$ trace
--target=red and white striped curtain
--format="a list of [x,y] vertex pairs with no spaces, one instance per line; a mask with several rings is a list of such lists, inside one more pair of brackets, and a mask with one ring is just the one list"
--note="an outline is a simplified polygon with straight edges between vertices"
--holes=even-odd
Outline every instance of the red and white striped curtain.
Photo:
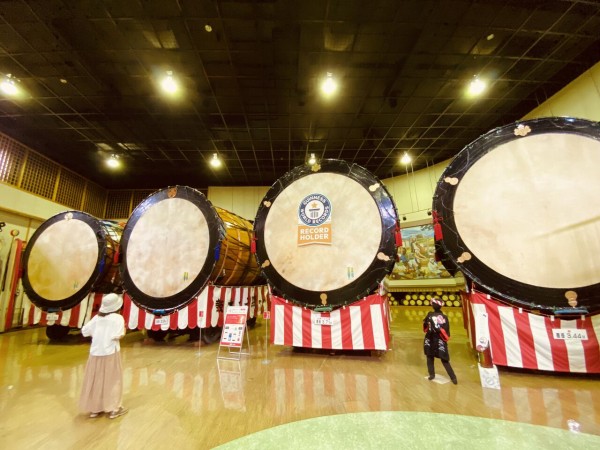
[[[566,320],[555,317],[533,314],[522,309],[505,305],[486,294],[473,290],[470,294],[463,294],[463,309],[465,323],[473,349],[482,338],[490,341],[493,364],[503,366],[561,372],[600,373],[600,348],[598,340],[600,333],[600,315],[583,316],[575,320]],[[566,331],[573,335],[585,336],[585,339],[567,337]]]
[[271,297],[271,344],[323,349],[356,350],[388,350],[390,338],[389,313],[389,305],[386,297],[378,294],[373,294],[363,299],[331,312],[318,312],[289,303],[285,299],[275,296]]

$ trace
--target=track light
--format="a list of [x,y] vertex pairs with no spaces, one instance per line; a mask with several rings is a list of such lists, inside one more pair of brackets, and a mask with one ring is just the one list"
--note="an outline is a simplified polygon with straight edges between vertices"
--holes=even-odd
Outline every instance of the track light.
[[213,155],[210,161],[210,165],[215,168],[217,168],[221,166],[222,164],[222,162],[218,156],[218,154],[217,153],[213,153]]
[[116,168],[120,166],[120,162],[118,156],[119,155],[113,154],[106,160],[106,164],[111,168]]
[[316,157],[314,153],[311,153],[311,155],[308,161],[308,163],[309,165],[313,165],[317,163]]
[[408,153],[406,152],[405,151],[403,155],[401,158],[400,162],[405,165],[408,165],[410,162],[411,164],[412,159]]

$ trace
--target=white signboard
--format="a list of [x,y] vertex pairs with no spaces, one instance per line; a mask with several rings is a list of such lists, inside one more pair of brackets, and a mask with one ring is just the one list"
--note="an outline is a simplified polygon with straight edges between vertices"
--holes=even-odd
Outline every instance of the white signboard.
[[224,322],[220,345],[226,347],[242,347],[243,338],[245,329],[248,310],[248,305],[244,306],[232,306],[228,307],[225,313]]
[[554,339],[561,340],[588,340],[587,330],[583,329],[561,328],[552,329]]

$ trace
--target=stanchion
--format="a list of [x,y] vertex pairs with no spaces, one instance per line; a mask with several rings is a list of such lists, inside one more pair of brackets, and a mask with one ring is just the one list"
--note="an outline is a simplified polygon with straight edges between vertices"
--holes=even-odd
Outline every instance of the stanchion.
[[199,321],[197,325],[199,330],[198,349],[196,353],[198,356],[202,354],[202,326],[207,324],[203,323],[204,315],[204,311],[200,310],[202,311],[199,311]]
[[199,325],[198,329],[199,329],[198,348],[198,352],[197,350],[196,355],[201,355],[202,353],[202,329]]
[[269,335],[269,328],[270,312],[268,311],[264,311],[263,314],[263,318],[265,321],[265,358],[262,362],[263,365],[269,364],[271,362],[268,358]]

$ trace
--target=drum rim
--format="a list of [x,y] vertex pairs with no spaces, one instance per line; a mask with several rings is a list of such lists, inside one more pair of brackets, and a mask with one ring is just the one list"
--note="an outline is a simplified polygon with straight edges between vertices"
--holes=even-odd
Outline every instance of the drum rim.
[[[22,282],[24,291],[32,303],[43,311],[50,312],[67,310],[73,308],[84,300],[89,294],[95,284],[99,281],[103,274],[104,270],[102,262],[106,256],[107,245],[106,238],[106,233],[102,224],[102,221],[83,211],[69,210],[57,214],[49,218],[38,227],[26,245],[23,257],[23,265]],[[35,291],[31,283],[27,274],[27,268],[31,252],[40,236],[51,226],[63,220],[65,215],[70,213],[74,216],[71,220],[80,220],[89,226],[97,237],[102,237],[102,239],[98,239],[98,255],[92,276],[88,280],[76,293],[62,300],[49,300],[42,297]]]
[[[211,274],[219,258],[207,258],[195,279],[182,291],[167,297],[156,297],[146,294],[137,287],[131,278],[127,266],[127,248],[130,236],[138,221],[144,215],[140,213],[160,201],[172,198],[181,198],[192,202],[201,212],[207,220],[209,235],[209,248],[216,252],[220,249],[221,241],[224,235],[224,226],[212,204],[200,190],[187,186],[176,185],[167,187],[154,192],[143,200],[132,212],[124,228],[121,240],[121,263],[119,268],[123,287],[129,298],[140,308],[157,316],[168,315],[185,307],[209,284]],[[169,196],[173,189],[177,189],[175,195]],[[194,199],[198,199],[197,203],[191,200]]]
[[[325,159],[320,161],[320,169],[314,172],[312,166],[304,165],[298,166],[285,174],[273,184],[261,201],[254,222],[254,229],[256,240],[256,256],[261,272],[271,286],[275,295],[310,308],[322,306],[320,296],[323,293],[327,294],[327,305],[336,308],[343,306],[363,298],[374,290],[393,269],[397,249],[394,235],[398,221],[398,213],[392,197],[382,181],[362,166],[337,159]],[[361,275],[368,273],[374,275],[369,278],[360,276],[350,283],[340,288],[327,291],[311,291],[293,285],[280,275],[272,266],[262,267],[263,262],[268,259],[267,251],[265,247],[264,228],[270,208],[265,206],[265,202],[273,203],[282,192],[293,182],[310,175],[325,172],[334,173],[347,176],[364,187],[375,202],[380,215],[382,226],[382,232],[377,253],[382,252],[390,257],[389,261],[379,260],[375,255],[370,265]],[[367,188],[375,183],[379,183],[380,188],[373,192]]]
[[584,119],[565,117],[546,117],[519,121],[496,128],[481,136],[461,150],[443,172],[434,191],[432,210],[436,212],[442,229],[443,238],[436,242],[449,260],[442,259],[442,264],[449,270],[459,270],[480,288],[517,307],[540,311],[545,314],[553,314],[556,309],[561,310],[568,307],[565,293],[570,290],[577,291],[579,307],[587,307],[588,314],[600,313],[600,282],[590,285],[571,288],[552,288],[532,285],[511,279],[487,266],[471,251],[471,260],[460,263],[458,258],[468,247],[458,232],[454,218],[453,208],[457,185],[451,185],[443,180],[448,177],[462,179],[467,171],[483,157],[500,145],[519,139],[514,132],[518,126],[527,127],[531,129],[527,136],[552,133],[563,134],[573,134],[600,141],[600,123]]

